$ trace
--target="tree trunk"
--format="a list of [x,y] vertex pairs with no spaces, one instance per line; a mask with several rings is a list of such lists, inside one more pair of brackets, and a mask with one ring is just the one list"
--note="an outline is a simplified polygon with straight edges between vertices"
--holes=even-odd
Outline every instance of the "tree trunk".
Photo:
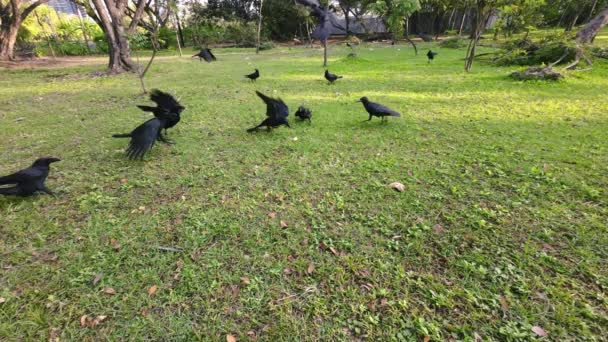
[[257,33],[257,39],[256,50],[256,54],[259,54],[261,41],[261,34],[262,20],[262,16],[263,0],[260,0],[259,17]]
[[324,55],[324,62],[323,67],[327,67],[328,52],[327,49],[327,39],[325,39],[324,41],[323,39]]
[[577,32],[576,39],[577,43],[584,44],[592,43],[597,35],[602,29],[602,28],[608,24],[608,7],[604,9],[594,18],[580,30]]
[[482,33],[486,25],[491,13],[491,9],[486,9],[486,4],[485,0],[480,0],[478,3],[475,20],[473,21],[472,34],[472,38],[469,44],[467,55],[465,59],[465,71],[470,72],[475,58],[476,48],[479,41]]
[[21,23],[21,19],[15,18],[13,20],[6,22],[6,24],[3,20],[0,30],[0,60],[14,60],[14,47],[16,42],[18,31]]
[[469,11],[465,8],[464,12],[463,10],[463,15],[461,19],[460,27],[459,31],[459,35],[463,35],[462,34],[464,27],[465,22],[467,15],[467,11]]

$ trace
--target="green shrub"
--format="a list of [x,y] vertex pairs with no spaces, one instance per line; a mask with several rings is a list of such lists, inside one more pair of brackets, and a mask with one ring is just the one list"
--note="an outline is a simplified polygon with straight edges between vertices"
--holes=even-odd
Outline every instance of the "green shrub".
[[260,43],[260,49],[261,51],[273,49],[275,46],[273,42],[271,41],[265,41]]
[[448,48],[457,49],[466,47],[468,44],[468,40],[463,38],[459,36],[455,36],[457,37],[452,37],[442,41],[438,45],[443,48]]

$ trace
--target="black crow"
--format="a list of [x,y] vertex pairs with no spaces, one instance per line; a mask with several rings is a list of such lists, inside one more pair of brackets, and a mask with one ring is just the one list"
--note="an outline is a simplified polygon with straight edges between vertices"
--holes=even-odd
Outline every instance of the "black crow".
[[260,76],[259,70],[256,68],[254,73],[253,73],[246,75],[244,76],[252,81],[256,81]]
[[131,138],[129,145],[126,151],[126,153],[129,159],[138,159],[143,160],[144,155],[152,148],[157,140],[166,143],[171,143],[162,135],[161,131],[169,121],[175,120],[175,114],[167,114],[147,121],[136,128],[131,133],[123,134],[116,134],[111,137],[118,138]]
[[312,113],[312,111],[311,110],[303,106],[300,106],[296,112],[295,115],[297,117],[301,120],[308,120],[310,124],[311,121]]
[[343,76],[339,76],[335,74],[330,73],[326,68],[325,74],[325,78],[330,82],[328,83],[332,84],[337,80],[343,78]]
[[429,50],[427,54],[428,62],[429,63],[430,63],[434,60],[435,56],[439,53],[434,52],[431,50]]
[[46,158],[39,158],[28,168],[4,177],[0,177],[0,186],[5,185],[15,185],[11,187],[0,187],[0,194],[3,195],[29,196],[38,192],[42,192],[50,195],[54,194],[45,186],[45,182],[50,170],[50,164],[52,163],[61,161],[60,159],[52,157]]
[[206,48],[202,48],[201,51],[193,56],[191,57],[198,57],[200,61],[204,60],[209,63],[217,60],[215,56],[213,54],[210,49]]
[[362,102],[366,110],[369,114],[369,120],[366,121],[371,121],[373,116],[381,117],[384,122],[387,116],[400,117],[401,115],[400,113],[386,107],[380,104],[372,102],[366,97],[362,97],[358,102]]
[[157,119],[163,117],[166,119],[165,130],[165,135],[167,129],[174,127],[181,119],[180,113],[185,109],[172,95],[153,88],[150,95],[150,100],[156,103],[158,107],[154,107],[139,105],[137,107],[146,112],[152,112]]
[[271,128],[278,127],[284,125],[290,127],[287,117],[289,116],[289,111],[288,107],[281,99],[277,99],[271,98],[263,94],[256,90],[256,94],[266,103],[267,107],[267,118],[261,123],[257,126],[247,130],[249,132],[253,132],[262,127],[266,126],[269,132]]

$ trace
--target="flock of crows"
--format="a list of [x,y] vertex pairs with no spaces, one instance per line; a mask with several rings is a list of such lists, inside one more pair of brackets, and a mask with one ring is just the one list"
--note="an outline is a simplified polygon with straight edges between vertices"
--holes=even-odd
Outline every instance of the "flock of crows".
[[[112,135],[116,138],[127,138],[131,139],[125,152],[129,159],[142,159],[157,141],[168,144],[174,143],[166,138],[167,130],[178,124],[181,119],[181,113],[186,109],[171,95],[156,89],[151,92],[150,100],[156,103],[155,107],[141,105],[137,106],[143,111],[152,113],[155,117],[140,125],[129,133]],[[47,157],[37,159],[30,167],[7,176],[0,177],[0,195],[29,196],[38,193],[54,194],[44,185],[52,163],[59,162],[60,158]],[[269,131],[273,128],[284,125],[290,127],[288,119],[289,113],[288,106],[279,98],[272,98],[256,91],[257,95],[263,100],[267,107],[266,118],[258,125],[246,131],[253,132],[265,126]],[[337,26],[334,16],[327,7],[322,7],[317,0],[296,0],[297,2],[310,8],[319,21],[312,35],[315,39],[323,41],[329,36],[330,26]],[[375,116],[381,118],[384,123],[387,117],[400,117],[400,113],[378,103],[372,102],[366,97],[362,97],[358,102],[362,103],[369,115],[369,122]],[[211,63],[217,60],[209,48],[203,48],[199,53],[193,56]],[[312,118],[312,111],[301,105],[296,112],[295,116],[310,123]],[[343,77],[325,70],[325,79],[332,84]],[[260,71],[256,68],[254,72],[244,76],[254,82],[260,77]],[[427,56],[429,63],[434,59],[436,53],[429,50]]]

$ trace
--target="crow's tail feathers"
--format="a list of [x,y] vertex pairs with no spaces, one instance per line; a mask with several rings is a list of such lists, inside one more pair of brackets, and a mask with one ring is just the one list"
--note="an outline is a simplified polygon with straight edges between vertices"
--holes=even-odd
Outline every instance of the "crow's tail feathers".
[[18,194],[18,190],[17,187],[11,187],[9,188],[0,188],[0,195],[16,195]]
[[142,105],[138,105],[136,106],[142,110],[142,111],[147,112],[154,112],[156,109],[156,107],[146,106]]
[[111,136],[114,138],[130,138],[131,136],[131,134],[129,133],[125,134],[115,134]]

